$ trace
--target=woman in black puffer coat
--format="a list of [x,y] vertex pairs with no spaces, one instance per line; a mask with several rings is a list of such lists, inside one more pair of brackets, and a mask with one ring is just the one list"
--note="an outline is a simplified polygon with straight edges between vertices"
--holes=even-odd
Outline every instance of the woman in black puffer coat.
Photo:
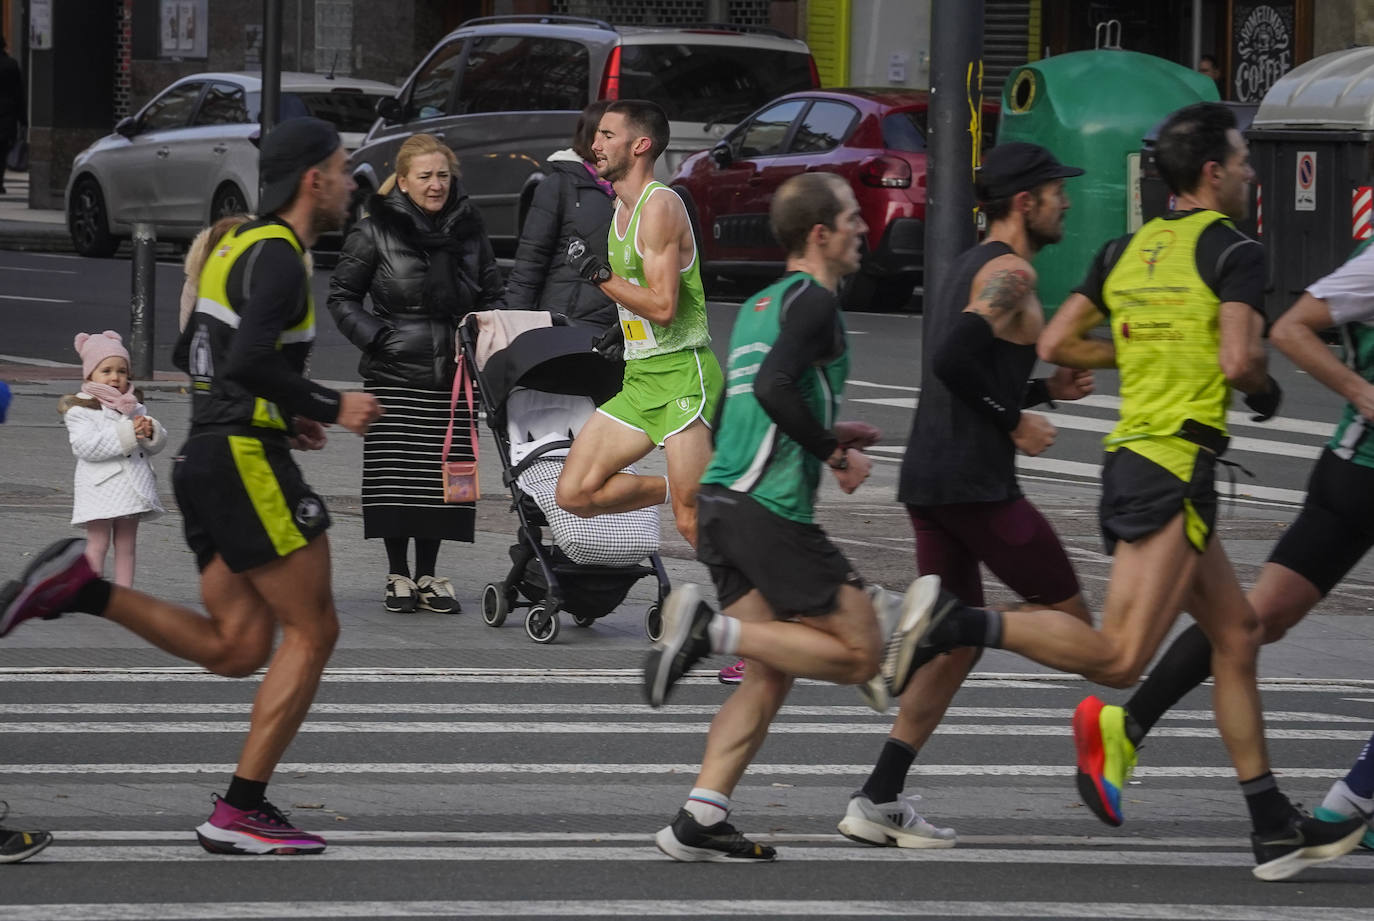
[[[474,458],[466,404],[451,410],[457,323],[470,311],[503,308],[501,275],[481,218],[456,177],[456,156],[432,135],[418,134],[407,140],[397,153],[397,172],[369,202],[369,215],[353,227],[331,279],[328,307],[342,333],[363,352],[359,367],[366,391],[378,396],[386,413],[365,435],[362,494],[365,538],[383,538],[390,563],[384,605],[389,612],[406,613],[421,610],[458,614],[460,608],[449,580],[435,575],[440,540],[473,541],[475,510],[471,504],[445,504],[442,490],[441,457],[445,433],[453,416],[452,461]],[[408,564],[408,544],[413,538],[416,548],[414,578]]]
[[595,285],[583,279],[564,259],[570,237],[581,237],[603,260],[607,257],[608,233],[615,197],[610,185],[597,177],[592,148],[600,118],[609,102],[598,100],[584,109],[575,128],[572,148],[558,151],[548,157],[548,175],[537,187],[522,229],[514,265],[507,281],[506,302],[511,309],[543,310],[567,316],[571,322],[604,329],[618,321],[614,303]]

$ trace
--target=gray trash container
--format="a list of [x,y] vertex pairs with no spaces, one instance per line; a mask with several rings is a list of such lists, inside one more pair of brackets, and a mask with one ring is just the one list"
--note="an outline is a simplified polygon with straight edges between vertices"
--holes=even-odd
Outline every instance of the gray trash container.
[[1271,321],[1290,306],[1308,284],[1339,266],[1371,231],[1371,154],[1374,148],[1374,47],[1361,47],[1326,54],[1295,68],[1277,82],[1264,97],[1247,135],[1262,201],[1257,231],[1268,252],[1271,282],[1265,309]]

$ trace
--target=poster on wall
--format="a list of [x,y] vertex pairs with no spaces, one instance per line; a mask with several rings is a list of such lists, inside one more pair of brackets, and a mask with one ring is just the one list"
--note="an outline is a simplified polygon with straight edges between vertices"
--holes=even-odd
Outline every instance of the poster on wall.
[[161,57],[182,59],[193,58],[205,59],[208,55],[208,0],[160,0],[160,10],[159,53]]
[[1294,62],[1295,32],[1295,2],[1249,2],[1237,0],[1233,8],[1232,57],[1233,67],[1233,97],[1236,101],[1258,103],[1278,79],[1292,68]]
[[52,7],[51,0],[31,0],[29,11],[30,32],[29,37],[29,49],[34,50],[46,50],[52,48]]

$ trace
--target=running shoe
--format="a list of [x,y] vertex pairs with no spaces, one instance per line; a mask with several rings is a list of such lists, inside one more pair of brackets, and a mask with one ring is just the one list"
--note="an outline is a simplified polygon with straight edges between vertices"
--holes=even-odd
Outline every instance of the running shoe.
[[461,613],[461,607],[455,596],[450,579],[431,576],[421,576],[415,584],[418,590],[418,605],[420,609],[436,613],[455,614]]
[[[0,863],[17,863],[35,855],[52,843],[53,837],[50,833],[43,831],[22,831],[0,827]],[[8,804],[0,801],[0,820],[8,815]]]
[[1077,752],[1077,786],[1081,797],[1098,818],[1115,828],[1123,825],[1122,794],[1137,764],[1137,748],[1127,737],[1125,729],[1125,711],[1121,706],[1105,705],[1097,696],[1089,696],[1078,705],[1073,718],[1073,730]]
[[326,843],[321,836],[301,830],[291,825],[283,813],[266,800],[255,810],[241,810],[230,805],[222,798],[214,796],[215,807],[209,819],[197,828],[198,839],[205,850],[217,854],[244,855],[274,854],[279,855],[317,854],[325,851]]
[[773,861],[776,857],[776,849],[750,841],[725,820],[710,826],[702,826],[685,808],[680,810],[671,824],[655,834],[657,848],[676,861],[691,862],[741,860],[764,862]]
[[851,840],[864,844],[926,849],[955,847],[957,836],[954,829],[938,827],[930,823],[917,813],[914,803],[921,798],[917,795],[899,795],[895,801],[876,805],[867,796],[860,794],[850,798],[845,817],[838,824],[839,832]]
[[900,696],[916,670],[939,654],[954,648],[951,644],[935,641],[932,635],[949,614],[959,605],[958,599],[941,588],[940,578],[934,574],[915,579],[904,596],[895,627],[887,640],[881,671],[886,681],[891,696]]
[[61,614],[79,591],[97,577],[86,558],[86,540],[79,538],[68,538],[51,544],[35,556],[19,579],[8,582],[0,590],[0,637],[5,636],[21,623],[34,618],[52,618]]
[[745,666],[745,659],[739,659],[732,665],[720,669],[718,673],[718,679],[720,683],[728,685],[736,685],[741,682],[744,674]]
[[644,690],[650,706],[656,708],[661,707],[673,685],[699,661],[711,653],[708,629],[714,611],[701,600],[699,587],[686,582],[673,590],[664,603],[662,639],[649,651],[644,664]]
[[1265,834],[1253,833],[1251,839],[1257,865],[1252,872],[1259,879],[1269,881],[1287,879],[1308,867],[1338,858],[1356,847],[1367,830],[1366,818],[1358,817],[1336,822],[1326,822],[1294,810],[1287,826],[1279,831]]
[[392,613],[413,613],[419,605],[418,585],[406,576],[392,573],[387,576],[387,586],[384,601],[385,610]]
[[1365,820],[1367,828],[1360,842],[1361,846],[1367,849],[1374,849],[1374,797],[1367,798],[1358,796],[1350,789],[1345,780],[1341,779],[1336,781],[1328,792],[1321,806],[1313,810],[1314,817],[1326,822],[1338,822],[1358,816]]
[[[880,586],[870,583],[864,588],[873,606],[878,623],[884,650],[900,615],[900,598],[888,592]],[[880,663],[878,671],[867,681],[856,686],[867,705],[877,713],[884,714],[890,706],[891,696],[888,689],[888,684]]]

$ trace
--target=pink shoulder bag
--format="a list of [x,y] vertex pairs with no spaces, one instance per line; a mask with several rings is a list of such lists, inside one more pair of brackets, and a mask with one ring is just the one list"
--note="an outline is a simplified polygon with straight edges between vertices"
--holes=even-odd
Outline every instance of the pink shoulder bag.
[[[450,418],[445,438],[441,462],[445,504],[474,503],[480,496],[478,477],[478,436],[474,409],[473,386],[466,372],[464,355],[460,354],[457,360],[457,368],[451,396]],[[469,461],[449,461],[456,410],[460,392],[465,395],[470,427],[470,441],[474,460]]]

